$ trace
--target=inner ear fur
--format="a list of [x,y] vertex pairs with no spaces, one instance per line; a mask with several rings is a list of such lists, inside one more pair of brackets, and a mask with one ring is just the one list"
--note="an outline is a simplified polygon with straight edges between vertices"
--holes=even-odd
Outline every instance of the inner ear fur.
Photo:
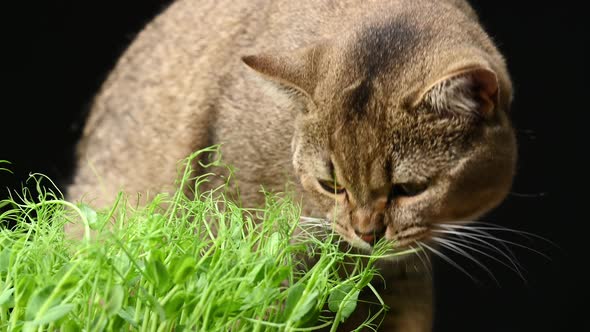
[[316,44],[305,47],[289,52],[278,53],[274,54],[270,53],[265,53],[254,55],[248,55],[241,58],[246,65],[270,80],[287,87],[295,89],[311,98],[317,85],[321,57],[324,53],[325,47],[320,44]]
[[493,116],[499,102],[499,87],[498,78],[495,72],[488,68],[476,66],[461,69],[446,75],[432,83],[423,91],[412,105],[414,107],[424,105],[434,112],[444,115],[454,115],[489,118]]

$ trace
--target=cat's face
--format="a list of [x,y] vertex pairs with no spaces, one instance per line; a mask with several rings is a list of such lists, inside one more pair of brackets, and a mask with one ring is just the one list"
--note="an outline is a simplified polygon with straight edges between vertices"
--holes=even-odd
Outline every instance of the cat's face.
[[361,116],[353,118],[325,116],[320,113],[301,116],[293,144],[294,151],[293,162],[302,185],[323,214],[316,216],[329,219],[335,230],[350,243],[358,247],[367,248],[382,237],[404,247],[429,237],[429,232],[437,223],[473,220],[499,203],[509,190],[514,168],[514,138],[507,123],[490,126],[477,118],[448,117],[397,108],[384,110],[381,116]]
[[418,94],[389,83],[396,74],[359,80],[343,89],[333,90],[334,82],[316,88],[316,97],[308,112],[299,116],[293,141],[293,165],[306,193],[322,215],[314,216],[328,219],[339,234],[354,246],[368,249],[381,238],[395,242],[396,246],[404,247],[427,239],[438,223],[472,221],[500,203],[509,190],[513,178],[516,155],[516,145],[512,128],[506,112],[499,101],[499,82],[494,71],[479,68],[459,70],[417,90]]

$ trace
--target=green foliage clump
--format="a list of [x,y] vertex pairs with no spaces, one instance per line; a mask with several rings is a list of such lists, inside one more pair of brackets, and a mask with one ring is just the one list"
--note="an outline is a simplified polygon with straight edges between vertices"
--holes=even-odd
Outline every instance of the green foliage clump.
[[[9,222],[17,226],[0,228],[0,331],[307,331],[324,327],[333,330],[354,311],[359,293],[377,273],[372,264],[386,249],[378,249],[370,256],[362,259],[339,250],[336,237],[331,234],[320,239],[299,227],[299,207],[285,198],[269,194],[264,209],[245,209],[229,201],[218,191],[198,193],[195,198],[189,198],[180,190],[174,195],[159,194],[147,205],[133,208],[121,193],[112,208],[97,210],[86,204],[66,201],[58,191],[53,191],[42,185],[43,175],[33,175],[29,181],[36,181],[36,191],[23,190],[18,196],[0,202],[6,210],[0,216],[0,226]],[[82,223],[85,230],[83,239],[72,239],[63,232],[65,223]],[[357,260],[354,272],[343,277],[339,271],[345,259]],[[180,184],[194,181],[196,189],[208,176],[190,179],[190,167],[186,166]],[[302,258],[312,254],[318,257],[316,264],[303,269]],[[196,154],[189,158],[188,166]]]

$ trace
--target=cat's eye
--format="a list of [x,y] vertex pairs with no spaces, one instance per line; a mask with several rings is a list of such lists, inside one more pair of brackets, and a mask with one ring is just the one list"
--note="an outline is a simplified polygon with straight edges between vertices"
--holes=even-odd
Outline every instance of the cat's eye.
[[391,191],[391,198],[400,197],[407,197],[416,196],[420,194],[425,191],[427,187],[427,183],[400,183],[394,185]]
[[336,194],[336,195],[344,193],[346,190],[343,186],[339,185],[335,180],[318,180],[318,182],[323,189],[332,194]]

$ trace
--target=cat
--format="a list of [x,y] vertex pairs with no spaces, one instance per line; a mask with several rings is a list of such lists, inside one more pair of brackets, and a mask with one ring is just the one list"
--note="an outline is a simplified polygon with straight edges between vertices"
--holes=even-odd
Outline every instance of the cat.
[[[98,205],[107,204],[121,188],[146,200],[151,192],[174,191],[178,162],[194,151],[220,143],[224,162],[236,168],[235,179],[244,206],[260,206],[265,200],[260,188],[280,192],[291,182],[302,205],[302,215],[325,219],[348,244],[367,253],[379,239],[391,240],[400,248],[426,245],[440,223],[473,221],[501,203],[512,185],[517,157],[514,130],[510,120],[512,85],[505,59],[480,24],[473,8],[464,0],[210,0],[177,0],[145,27],[126,50],[96,96],[78,147],[77,169],[65,195],[72,200],[84,199]],[[379,328],[383,331],[428,331],[432,328],[433,310],[432,284],[427,264],[413,264],[412,257],[403,264],[385,261],[379,264],[386,285],[375,284],[390,309]],[[342,330],[349,330],[374,308],[361,302]]]

